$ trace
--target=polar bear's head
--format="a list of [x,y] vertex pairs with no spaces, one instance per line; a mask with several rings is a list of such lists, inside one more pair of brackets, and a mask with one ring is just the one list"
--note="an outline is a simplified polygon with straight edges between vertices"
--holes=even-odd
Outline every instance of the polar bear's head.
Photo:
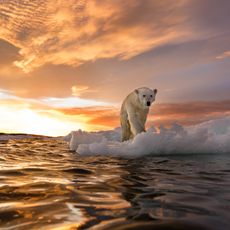
[[146,87],[142,87],[144,88],[139,88],[135,90],[135,92],[137,95],[140,102],[141,106],[143,106],[143,108],[149,108],[154,101],[155,101],[155,97],[157,93],[157,89],[155,89],[153,90]]

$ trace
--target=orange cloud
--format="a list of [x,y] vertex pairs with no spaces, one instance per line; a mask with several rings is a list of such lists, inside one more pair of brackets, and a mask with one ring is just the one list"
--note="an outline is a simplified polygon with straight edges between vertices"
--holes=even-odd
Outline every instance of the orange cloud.
[[229,57],[230,57],[230,51],[226,51],[224,52],[215,58],[218,59],[223,59]]
[[[2,96],[6,97],[0,101],[0,109],[2,120],[0,127],[1,132],[22,132],[38,134],[53,135],[64,135],[73,130],[81,129],[89,131],[108,130],[120,126],[119,116],[120,108],[111,106],[96,106],[77,108],[60,108],[41,103],[39,100],[18,98],[9,94],[6,91],[2,91]],[[210,101],[170,104],[154,104],[151,110],[148,118],[147,127],[153,126],[158,126],[162,124],[168,126],[175,122],[185,125],[193,124],[212,119],[230,115],[230,100],[224,101]]]
[[145,51],[159,46],[165,43],[183,41],[193,34],[186,26],[181,26],[187,17],[183,12],[182,8],[187,1],[180,0],[172,1],[172,5],[167,2],[146,0],[148,1],[132,0],[125,1],[121,0],[113,1],[84,0],[78,1],[74,0],[54,2],[50,0],[42,2],[38,0],[33,1],[25,0],[19,4],[15,4],[16,0],[3,1],[0,7],[2,14],[0,17],[1,28],[0,29],[0,37],[21,49],[20,50],[21,59],[13,61],[15,65],[28,73],[32,70],[47,63],[57,64],[64,64],[76,66],[88,61],[93,61],[100,58],[111,58],[115,57],[125,59],[135,56]]
[[[216,101],[200,102],[196,102],[168,104],[163,103],[161,104],[155,104],[152,108],[148,118],[147,127],[154,125],[158,126],[162,124],[167,126],[172,124],[176,122],[185,125],[189,125],[194,124],[224,116],[230,115],[230,100],[224,101]],[[115,127],[120,126],[119,115],[119,108],[111,107],[93,107],[89,108],[81,108],[63,109],[59,111],[66,115],[73,116],[79,116],[87,117],[87,121],[86,124],[88,129],[90,130],[111,129]]]
[[73,116],[71,117],[78,116],[85,117],[87,120],[85,125],[86,125],[89,130],[105,130],[112,129],[116,127],[120,126],[119,115],[119,108],[113,107],[91,107],[87,108],[73,108],[57,110],[59,111],[66,115]]
[[23,105],[14,105],[13,103],[5,106],[1,104],[0,106],[1,120],[0,128],[1,132],[14,133],[22,133],[37,134],[53,136],[64,135],[69,133],[73,129],[85,129],[84,123],[84,119],[79,119],[81,118],[76,117],[67,120],[62,114],[57,111],[50,110],[32,109],[27,106]]
[[170,125],[176,122],[185,125],[190,125],[217,118],[230,115],[230,100],[225,100],[223,101],[205,101],[195,102],[167,104],[165,103],[160,104],[156,104],[153,108],[150,114],[149,121],[149,125],[159,125],[161,124],[166,125]]
[[[18,97],[14,95],[9,91],[0,89],[0,112],[2,120],[0,127],[0,132],[15,132],[37,134],[52,135],[50,136],[64,135],[68,133],[72,130],[82,129],[85,130],[92,130],[107,129],[109,128],[102,125],[104,124],[95,124],[91,125],[90,121],[92,118],[96,118],[97,111],[96,110],[96,105],[101,103],[96,101],[90,100],[86,100],[75,97],[68,98],[44,98],[36,99],[24,98]],[[65,110],[68,111],[69,109],[64,109],[70,106],[75,106],[77,105],[79,106],[77,114],[76,111],[73,116],[68,112],[65,113]],[[98,110],[102,111],[105,109],[101,106],[98,106]],[[93,109],[92,111],[92,107],[86,107],[90,105],[94,105]],[[82,102],[85,107],[81,107]]]

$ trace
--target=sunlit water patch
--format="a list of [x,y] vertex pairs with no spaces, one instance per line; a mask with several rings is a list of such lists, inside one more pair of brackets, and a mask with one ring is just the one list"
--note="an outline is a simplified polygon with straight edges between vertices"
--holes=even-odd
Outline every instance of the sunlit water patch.
[[132,159],[108,156],[83,156],[68,150],[67,142],[51,139],[42,140],[25,139],[21,140],[0,141],[0,229],[116,229],[138,229],[142,228],[149,229],[204,229],[230,229],[229,215],[230,211],[230,159],[229,154],[205,154],[201,155],[195,154],[164,156],[148,156]]

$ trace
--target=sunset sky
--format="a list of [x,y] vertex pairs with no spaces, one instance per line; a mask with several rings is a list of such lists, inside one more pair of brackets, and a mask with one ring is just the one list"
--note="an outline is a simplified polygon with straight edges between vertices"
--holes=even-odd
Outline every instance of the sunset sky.
[[41,134],[54,136],[67,134],[72,130],[82,129],[91,131],[112,129],[119,126],[119,110],[122,101],[127,94],[136,88],[143,86],[159,89],[156,101],[151,110],[147,126],[164,124],[169,125],[174,122],[188,125],[215,118],[230,115],[230,0],[222,0],[100,0],[0,0],[0,125],[0,132]]

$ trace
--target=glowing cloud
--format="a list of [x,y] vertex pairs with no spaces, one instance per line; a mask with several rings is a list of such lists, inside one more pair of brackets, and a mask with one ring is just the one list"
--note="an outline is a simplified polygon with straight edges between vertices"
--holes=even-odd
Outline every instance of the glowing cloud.
[[230,51],[226,51],[224,52],[220,55],[215,58],[217,59],[223,59],[229,57],[230,57]]
[[[77,129],[83,129],[86,127],[81,123],[76,121],[67,121],[63,122],[64,119],[55,112],[49,116],[44,114],[40,114],[38,111],[25,108],[20,108],[22,109],[12,107],[8,105],[7,107],[3,106],[0,107],[1,119],[1,131],[4,132],[22,133],[37,134],[53,136],[62,135],[65,133],[67,133],[74,127]],[[17,116],[14,115],[17,114]]]
[[84,92],[88,91],[89,87],[87,86],[72,86],[71,89],[72,91],[72,95],[77,96],[79,96]]
[[95,109],[98,106],[102,108],[110,104],[102,102],[92,100],[82,99],[77,97],[61,98],[41,98],[37,99],[25,98],[18,97],[13,94],[9,91],[0,89],[0,107],[1,121],[0,128],[1,132],[6,132],[38,134],[48,135],[53,136],[62,135],[67,133],[75,127],[75,129],[97,130],[100,128],[109,128],[103,124],[93,124],[89,121],[93,118],[91,118],[90,113],[88,116],[82,113],[79,113],[72,116],[61,111],[70,108],[75,107],[84,110],[89,110],[93,107],[92,113],[95,113]]
[[176,42],[185,40],[193,33],[181,25],[186,17],[181,9],[187,1],[180,0],[172,1],[173,3],[159,1],[121,0],[113,1],[83,0],[55,1],[55,5],[53,1],[36,0],[34,1],[27,0],[20,2],[16,0],[2,1],[0,7],[1,14],[0,19],[1,26],[0,31],[0,37],[21,49],[20,50],[21,60],[15,60],[13,64],[27,72],[46,63],[59,64],[66,64],[76,66],[88,61],[93,61],[100,58],[111,58],[115,57],[125,59],[132,57],[145,51],[169,42]]
[[104,106],[109,105],[108,103],[91,100],[78,98],[76,97],[69,97],[67,98],[46,98],[38,100],[40,101],[40,102],[52,107],[57,108],[62,108],[77,107],[81,107],[96,106]]

